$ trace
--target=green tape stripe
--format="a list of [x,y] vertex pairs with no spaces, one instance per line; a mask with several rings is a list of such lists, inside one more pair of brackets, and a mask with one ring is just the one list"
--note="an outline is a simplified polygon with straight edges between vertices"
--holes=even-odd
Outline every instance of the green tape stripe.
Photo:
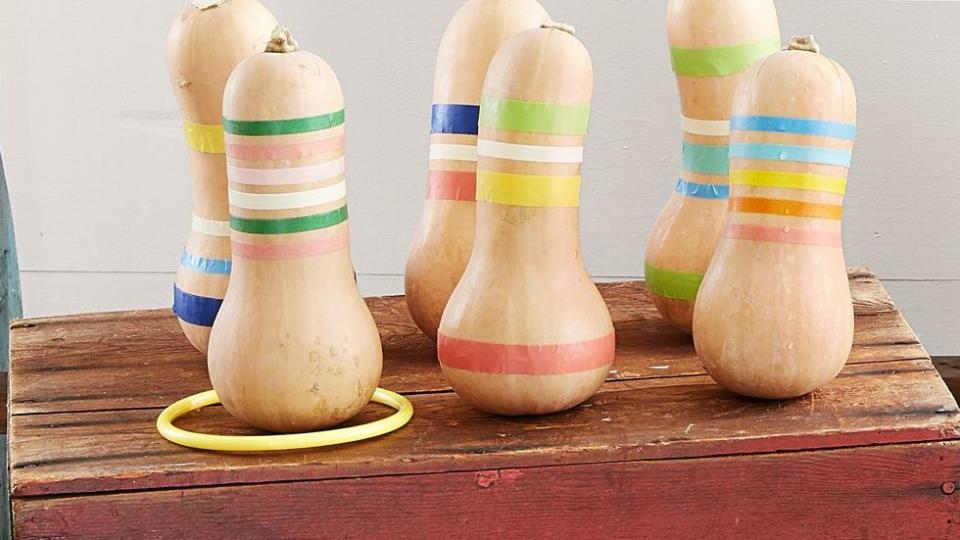
[[582,136],[586,134],[590,113],[590,105],[565,105],[506,99],[483,97],[479,122],[480,127],[519,132]]
[[231,229],[240,232],[258,234],[285,234],[305,232],[335,226],[347,220],[348,216],[347,205],[328,212],[300,217],[277,219],[256,219],[242,218],[231,215],[230,219]]
[[342,109],[338,111],[318,116],[283,120],[234,120],[223,118],[224,131],[229,134],[247,136],[268,136],[283,135],[312,132],[333,128],[342,125],[345,119],[345,111]]
[[780,36],[776,35],[757,42],[731,46],[695,49],[688,49],[671,47],[671,56],[673,69],[677,74],[685,76],[702,77],[721,76],[744,72],[756,60],[774,53],[780,49]]
[[722,145],[708,145],[696,144],[684,141],[682,155],[682,166],[684,170],[694,173],[713,175],[727,175],[729,171],[729,148],[726,144]]
[[701,282],[703,278],[703,274],[670,271],[658,268],[645,263],[645,280],[650,291],[659,296],[674,299],[691,301],[695,300]]

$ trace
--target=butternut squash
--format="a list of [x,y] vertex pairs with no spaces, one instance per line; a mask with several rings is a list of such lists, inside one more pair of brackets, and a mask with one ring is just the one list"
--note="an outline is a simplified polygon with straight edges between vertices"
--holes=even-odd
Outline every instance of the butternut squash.
[[588,52],[566,24],[546,23],[539,29],[528,30],[508,40],[495,55],[485,80],[479,122],[476,237],[470,261],[444,312],[438,334],[438,355],[444,373],[460,397],[481,410],[506,415],[543,414],[568,409],[589,398],[605,380],[614,357],[614,332],[608,309],[584,268],[579,241],[578,217],[581,165],[593,86],[592,64]]
[[687,333],[691,331],[694,302],[700,282],[709,264],[722,230],[729,188],[727,184],[728,160],[727,151],[730,111],[735,91],[743,73],[755,59],[771,54],[779,48],[779,29],[776,11],[772,0],[670,0],[668,7],[668,30],[673,67],[676,73],[683,116],[683,160],[681,173],[669,200],[653,228],[646,249],[645,278],[657,308],[663,317]]
[[434,340],[443,310],[466,265],[473,245],[475,220],[476,146],[481,87],[489,64],[494,54],[504,41],[524,30],[536,28],[549,17],[536,0],[469,0],[456,13],[444,32],[437,60],[432,109],[430,157],[427,192],[420,223],[408,260],[405,273],[405,292],[407,305],[416,325]]
[[760,398],[789,398],[803,395],[829,382],[841,371],[849,355],[853,334],[853,311],[841,238],[841,214],[856,127],[856,98],[853,84],[843,68],[821,53],[811,37],[794,39],[788,49],[752,66],[737,92],[731,124],[730,167],[731,196],[723,237],[701,287],[694,313],[694,339],[698,355],[713,378],[733,392]]
[[381,373],[382,353],[377,327],[355,283],[349,248],[343,140],[345,116],[342,90],[333,69],[316,54],[299,50],[285,29],[278,29],[265,52],[246,58],[233,72],[226,87],[223,106],[228,164],[230,217],[234,272],[211,335],[208,364],[211,381],[227,411],[255,427],[277,432],[305,432],[336,425],[355,415],[372,397]]
[[228,284],[231,267],[223,133],[221,123],[223,90],[231,71],[244,57],[263,50],[276,23],[274,16],[258,0],[197,0],[175,20],[170,30],[167,45],[169,75],[180,106],[191,160],[193,212],[191,231],[181,256],[174,291],[174,311],[188,340],[200,351],[206,353],[210,332]]

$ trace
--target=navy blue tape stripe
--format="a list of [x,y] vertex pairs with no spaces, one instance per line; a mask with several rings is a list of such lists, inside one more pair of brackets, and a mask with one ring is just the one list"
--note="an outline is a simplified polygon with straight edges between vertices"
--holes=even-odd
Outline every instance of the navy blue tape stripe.
[[223,301],[222,299],[194,295],[183,291],[174,284],[174,296],[173,311],[181,320],[199,326],[212,327]]
[[676,185],[676,192],[685,196],[707,199],[727,199],[729,196],[729,186],[722,184],[701,184],[687,181],[680,177]]
[[454,104],[434,104],[432,110],[431,133],[438,134],[454,134],[477,135],[480,111],[479,105]]
[[789,117],[765,116],[736,116],[731,119],[731,131],[757,131],[791,133],[854,140],[856,133],[856,125],[852,124],[829,121]]

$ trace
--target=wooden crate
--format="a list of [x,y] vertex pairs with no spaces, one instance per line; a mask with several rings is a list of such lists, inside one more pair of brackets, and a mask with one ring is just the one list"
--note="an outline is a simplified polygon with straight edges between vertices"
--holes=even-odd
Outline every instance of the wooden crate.
[[[382,334],[385,356],[382,386],[406,393],[417,407],[413,421],[401,431],[378,439],[336,448],[255,455],[229,455],[180,448],[160,438],[153,426],[160,409],[174,400],[209,387],[203,358],[188,345],[167,310],[90,315],[21,321],[12,330],[10,460],[15,534],[19,537],[154,538],[375,538],[603,537],[692,538],[960,538],[960,411],[925,351],[877,279],[865,270],[850,273],[857,317],[855,343],[847,368],[828,388],[798,400],[776,402],[742,399],[719,388],[701,369],[689,339],[659,320],[642,281],[601,285],[617,327],[617,361],[608,381],[591,401],[570,411],[539,418],[498,418],[471,409],[450,391],[439,370],[432,344],[415,329],[400,297],[368,299]],[[250,433],[218,407],[184,418],[183,427],[222,433]],[[364,421],[388,412],[371,404],[357,420]]]

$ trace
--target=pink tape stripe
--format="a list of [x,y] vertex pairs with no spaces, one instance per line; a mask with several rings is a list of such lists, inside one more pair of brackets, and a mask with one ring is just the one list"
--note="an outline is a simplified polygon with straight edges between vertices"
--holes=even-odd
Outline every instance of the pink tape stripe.
[[335,137],[289,144],[276,145],[250,144],[227,144],[227,157],[247,161],[285,160],[302,159],[342,150],[344,146],[344,135],[342,132],[339,136]]
[[346,227],[341,232],[333,236],[326,236],[308,241],[284,244],[274,244],[243,242],[235,240],[231,242],[233,255],[248,259],[259,260],[289,260],[310,257],[338,251],[347,247],[349,243],[349,237]]
[[611,365],[614,361],[615,349],[615,335],[612,333],[593,340],[569,343],[533,345],[500,344],[453,338],[442,334],[438,335],[438,357],[443,366],[477,372],[496,374],[542,375],[576,373]]
[[229,182],[253,185],[290,185],[325,181],[336,178],[345,173],[345,161],[342,157],[335,160],[313,165],[292,168],[256,169],[242,168],[228,165],[227,171]]
[[842,237],[840,232],[812,230],[806,229],[797,229],[790,227],[782,227],[728,223],[723,237],[735,239],[805,245],[815,245],[838,248],[842,246]]

